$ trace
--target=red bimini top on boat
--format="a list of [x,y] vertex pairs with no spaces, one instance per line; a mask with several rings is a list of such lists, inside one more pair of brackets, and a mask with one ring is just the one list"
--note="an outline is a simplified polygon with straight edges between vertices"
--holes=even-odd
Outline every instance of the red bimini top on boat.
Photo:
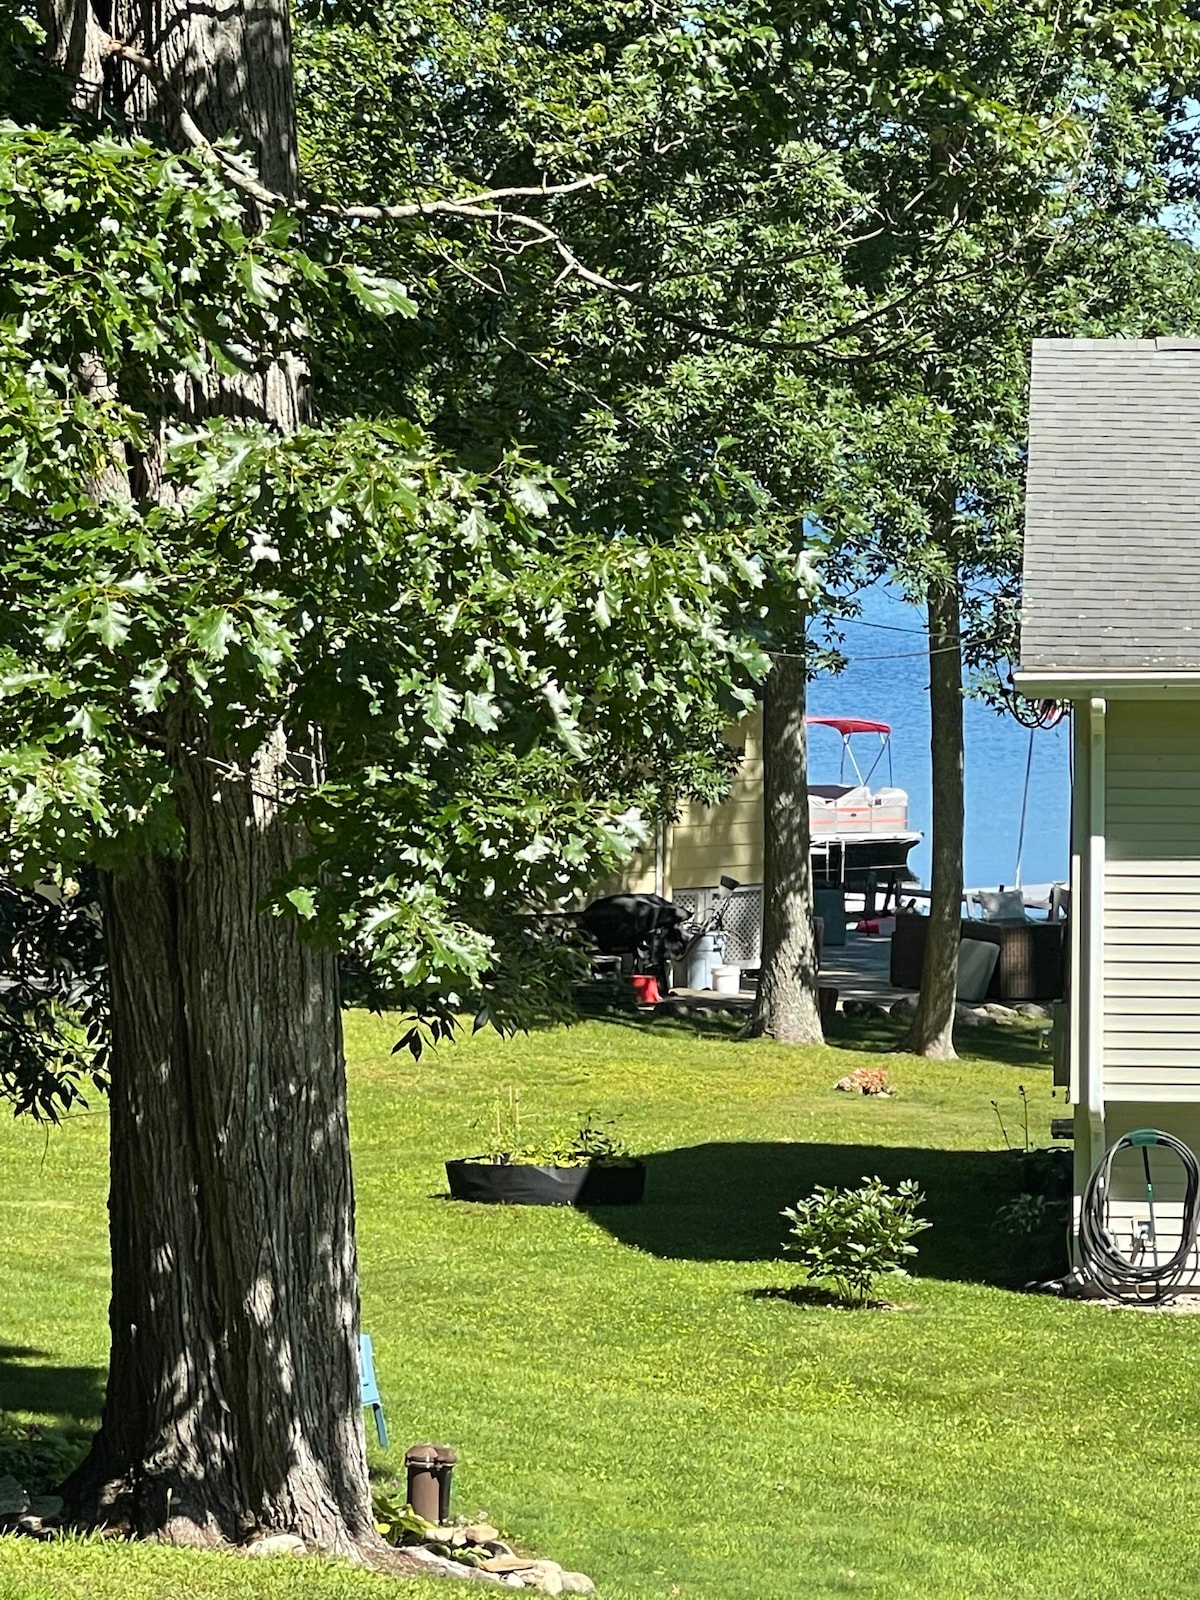
[[878,721],[856,718],[844,717],[806,716],[806,724],[817,725],[832,727],[844,735],[872,732],[887,735],[892,731],[890,725]]

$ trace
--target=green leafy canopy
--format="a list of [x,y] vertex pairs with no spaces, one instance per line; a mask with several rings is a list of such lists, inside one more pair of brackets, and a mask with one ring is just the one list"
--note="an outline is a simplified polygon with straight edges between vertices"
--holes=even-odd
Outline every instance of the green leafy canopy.
[[[298,248],[291,226],[247,229],[240,202],[203,158],[168,156],[143,141],[9,128],[0,131],[0,594],[0,815],[13,872],[27,883],[182,845],[172,799],[175,757],[204,735],[220,752],[211,780],[245,769],[258,742],[279,727],[300,747],[320,728],[321,770],[294,773],[281,798],[312,847],[292,881],[277,886],[276,911],[358,954],[373,980],[427,1015],[444,1015],[470,991],[485,991],[495,1019],[552,1005],[571,964],[556,947],[536,962],[527,917],[596,879],[646,835],[639,813],[654,784],[648,756],[714,742],[720,722],[748,703],[768,661],[759,641],[769,605],[798,600],[796,564],[762,528],[728,520],[715,468],[699,473],[686,511],[627,527],[589,528],[567,483],[512,446],[480,465],[457,462],[407,419],[335,419],[282,435],[253,420],[171,426],[171,390],[215,368],[269,374],[306,322],[354,328],[364,314],[409,316],[414,308],[389,276]],[[108,483],[128,450],[153,462],[155,483],[114,494]],[[497,976],[499,944],[530,961],[525,984]]]

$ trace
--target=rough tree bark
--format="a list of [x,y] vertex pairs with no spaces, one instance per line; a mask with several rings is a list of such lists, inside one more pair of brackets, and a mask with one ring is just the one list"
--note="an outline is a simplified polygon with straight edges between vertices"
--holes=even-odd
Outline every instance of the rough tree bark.
[[[64,1487],[68,1513],[78,1522],[125,1521],[134,1532],[180,1543],[216,1544],[263,1530],[295,1532],[320,1549],[355,1555],[375,1543],[359,1396],[357,1275],[337,978],[333,958],[303,946],[291,924],[261,911],[262,898],[302,847],[280,802],[290,754],[278,732],[247,762],[218,747],[201,720],[181,718],[163,730],[186,847],[181,860],[149,859],[104,878],[102,895],[112,990],[111,1357],[103,1420],[89,1456]],[[134,127],[173,130],[178,108],[130,65],[106,53],[108,38],[123,39],[157,63],[207,136],[236,135],[276,191],[295,189],[296,155],[289,28],[285,0],[163,0],[152,8],[126,0],[94,12],[85,0],[53,0],[50,53],[78,76],[76,103],[101,95],[111,113]],[[300,364],[283,361],[250,378],[181,383],[163,402],[169,420],[254,415],[285,431],[305,413]],[[124,493],[152,494],[159,477],[152,457],[131,463]]]
[[802,656],[781,655],[775,658],[764,689],[763,716],[764,822],[763,946],[760,981],[749,1032],[790,1044],[820,1043],[823,1038],[819,1009],[807,786],[806,729],[806,670]]
[[917,1009],[900,1048],[935,1059],[954,1059],[953,1037],[963,880],[964,785],[961,625],[958,586],[953,576],[947,581],[930,585],[927,604],[931,719],[932,803],[932,864],[929,924]]
[[102,881],[113,1018],[110,1228],[112,1245],[111,1358],[103,1422],[89,1457],[70,1483],[71,1508],[85,1517],[127,1520],[134,1532],[180,1543],[220,1543],[263,1530],[296,1532],[320,1548],[351,1553],[373,1539],[359,1396],[357,1273],[336,971],[332,955],[303,946],[291,925],[262,914],[258,906],[299,845],[272,796],[286,752],[280,740],[260,751],[249,777],[216,774],[207,753],[189,743],[172,751],[187,846],[183,861],[151,860]]

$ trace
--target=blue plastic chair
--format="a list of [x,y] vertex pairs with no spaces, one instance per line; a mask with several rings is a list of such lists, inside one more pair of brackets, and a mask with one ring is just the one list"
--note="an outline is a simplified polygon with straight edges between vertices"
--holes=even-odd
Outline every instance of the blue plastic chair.
[[364,1408],[369,1406],[373,1414],[379,1445],[384,1451],[388,1449],[388,1434],[382,1401],[374,1368],[372,1340],[369,1335],[362,1333],[360,1338],[361,1401]]

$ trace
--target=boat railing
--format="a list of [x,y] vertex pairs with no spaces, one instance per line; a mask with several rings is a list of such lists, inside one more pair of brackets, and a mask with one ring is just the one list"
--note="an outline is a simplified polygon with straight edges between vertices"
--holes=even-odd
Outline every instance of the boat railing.
[[810,786],[808,796],[810,831],[814,836],[853,834],[890,834],[907,832],[908,827],[908,798],[905,791],[893,787],[872,791],[861,786],[851,788],[831,785]]

